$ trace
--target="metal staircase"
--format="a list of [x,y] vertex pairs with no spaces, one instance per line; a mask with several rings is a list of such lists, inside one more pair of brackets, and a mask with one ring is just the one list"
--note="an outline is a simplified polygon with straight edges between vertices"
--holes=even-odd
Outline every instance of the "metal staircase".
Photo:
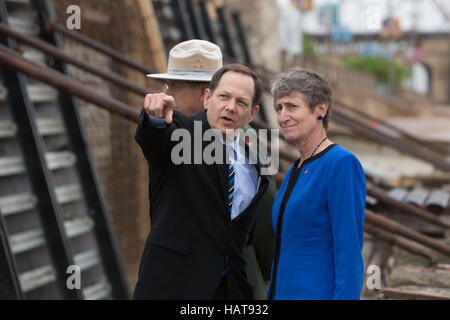
[[[105,202],[80,119],[76,100],[48,86],[16,72],[1,68],[0,100],[0,235],[2,239],[0,249],[0,281],[0,298],[51,299],[125,299],[130,297],[117,249]],[[30,0],[0,0],[0,21],[17,31],[34,37],[38,37],[58,46],[59,40],[56,35],[43,29],[43,17],[53,17],[50,1]],[[42,65],[47,65],[67,74],[65,67],[62,63],[49,59],[40,52],[20,45],[25,58]],[[70,275],[66,272],[69,265],[78,265],[81,270],[81,290],[69,289],[66,282]],[[2,36],[1,43],[11,48],[17,48],[15,41]],[[13,287],[7,296],[3,297],[1,292]]]

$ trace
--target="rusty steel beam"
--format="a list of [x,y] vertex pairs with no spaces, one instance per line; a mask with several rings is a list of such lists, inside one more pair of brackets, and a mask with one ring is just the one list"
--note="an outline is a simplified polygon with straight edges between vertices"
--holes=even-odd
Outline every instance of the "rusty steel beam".
[[65,36],[83,44],[112,58],[117,61],[121,62],[129,67],[146,74],[151,73],[155,73],[155,70],[149,68],[132,60],[127,56],[114,49],[80,33],[72,30],[69,30],[65,27],[57,23],[51,23],[48,19],[46,22],[46,27],[50,30],[58,32]]
[[387,122],[373,116],[361,110],[351,106],[339,100],[333,99],[333,104],[338,105],[343,108],[357,115],[365,117],[364,119],[373,121],[377,124],[381,124],[381,125],[394,131],[402,135],[409,140],[414,143],[416,143],[423,147],[430,149],[438,153],[442,156],[447,156],[448,152],[446,148],[432,142],[426,143],[412,135],[406,131]]
[[95,90],[79,83],[50,68],[41,66],[21,57],[18,53],[10,49],[3,45],[0,45],[0,63],[6,67],[17,71],[39,81],[43,82],[60,90],[68,94],[79,98],[97,105],[113,113],[123,117],[133,122],[137,123],[138,119],[138,112],[125,104],[115,99],[101,95]]
[[102,70],[85,62],[71,56],[56,47],[45,42],[37,38],[30,37],[13,30],[3,23],[0,23],[0,33],[16,39],[19,42],[39,50],[49,55],[87,71],[113,83],[120,87],[121,87],[143,96],[144,96],[151,91],[147,88],[136,84],[114,73]]
[[432,213],[419,207],[406,203],[397,200],[389,196],[383,191],[378,188],[374,187],[367,187],[367,194],[375,198],[382,203],[389,206],[395,207],[403,212],[411,214],[416,216],[436,225],[445,227],[450,229],[450,224],[449,224],[437,217]]
[[436,265],[437,262],[435,258],[427,251],[413,243],[412,240],[408,240],[403,237],[396,235],[391,234],[366,222],[364,225],[364,231],[379,239],[383,240],[387,242],[392,245],[395,245],[410,252],[421,256],[425,258],[429,261],[429,266]]
[[383,287],[383,296],[386,298],[402,299],[411,300],[450,300],[450,297],[448,296],[433,293],[429,293],[424,291],[398,290],[400,289],[389,288],[385,287],[384,289]]
[[331,119],[354,130],[359,133],[375,140],[383,142],[405,153],[425,161],[446,172],[450,172],[450,163],[438,154],[434,154],[428,151],[426,151],[420,149],[408,142],[397,139],[372,128],[370,126],[348,116],[336,110],[331,113]]
[[446,244],[424,235],[410,228],[404,226],[394,221],[372,211],[366,208],[365,213],[365,221],[385,230],[389,232],[394,233],[409,239],[440,252],[450,257],[450,246]]

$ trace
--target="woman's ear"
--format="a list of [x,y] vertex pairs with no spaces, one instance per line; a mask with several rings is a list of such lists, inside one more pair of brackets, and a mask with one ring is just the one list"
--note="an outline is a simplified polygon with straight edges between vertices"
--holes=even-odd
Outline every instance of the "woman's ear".
[[317,116],[322,116],[324,118],[327,113],[328,109],[328,102],[322,102],[316,106],[316,112]]

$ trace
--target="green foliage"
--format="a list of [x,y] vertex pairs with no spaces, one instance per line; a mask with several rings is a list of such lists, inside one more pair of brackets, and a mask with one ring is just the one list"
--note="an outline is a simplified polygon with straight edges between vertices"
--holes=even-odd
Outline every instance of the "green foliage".
[[314,45],[309,36],[305,34],[303,38],[303,47],[304,55],[308,57],[315,57],[315,54]]
[[385,84],[389,84],[389,68],[393,68],[394,72],[394,85],[398,87],[408,77],[410,73],[408,69],[401,65],[397,63],[393,62],[382,56],[368,57],[370,56],[359,56],[345,59],[345,64],[350,68],[354,69],[371,74],[380,82]]

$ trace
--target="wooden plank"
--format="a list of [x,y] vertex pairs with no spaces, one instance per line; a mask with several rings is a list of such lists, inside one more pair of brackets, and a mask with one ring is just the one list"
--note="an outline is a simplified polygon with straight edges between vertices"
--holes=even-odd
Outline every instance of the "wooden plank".
[[[165,72],[167,65],[167,59],[158,24],[157,19],[154,12],[153,6],[151,1],[145,0],[138,0],[137,2],[142,16],[144,20],[144,29],[145,29],[149,44],[152,58],[154,64],[154,68],[160,72]],[[134,5],[135,0],[126,0]]]

